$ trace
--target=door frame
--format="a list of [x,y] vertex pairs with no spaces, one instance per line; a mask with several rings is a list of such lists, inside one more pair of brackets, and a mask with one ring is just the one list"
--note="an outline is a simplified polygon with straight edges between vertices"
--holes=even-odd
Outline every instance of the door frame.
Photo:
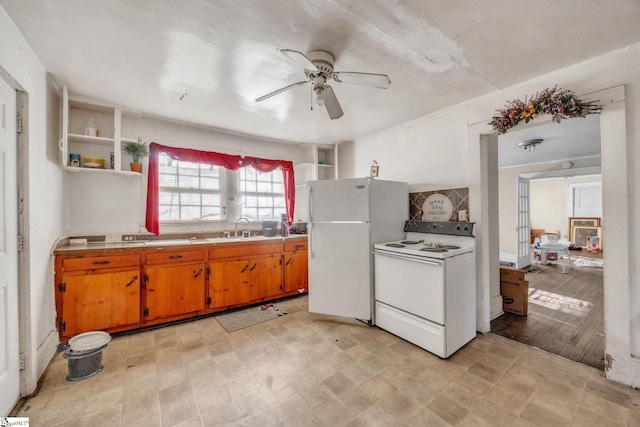
[[516,269],[521,269],[530,265],[531,263],[530,225],[530,179],[520,175],[517,178],[517,192],[516,196],[517,206],[516,233]]
[[[638,342],[632,342],[631,327],[631,281],[630,255],[632,251],[629,229],[630,210],[628,198],[619,198],[618,194],[628,194],[629,187],[627,130],[625,100],[625,85],[615,87],[583,95],[584,101],[593,101],[603,105],[601,115],[601,130],[603,198],[603,223],[610,240],[618,242],[603,253],[605,273],[604,278],[605,356],[605,374],[607,378],[632,386],[640,386],[640,360],[632,356],[632,346],[640,346]],[[502,303],[499,291],[499,253],[497,247],[499,236],[496,209],[491,204],[497,205],[497,134],[488,124],[488,120],[468,125],[468,140],[470,216],[476,220],[477,294],[478,332],[489,332],[491,318],[502,314]],[[541,117],[537,121],[549,121],[551,117]]]
[[29,300],[30,292],[29,267],[30,263],[28,247],[29,237],[29,188],[28,184],[29,168],[28,144],[29,140],[29,99],[28,94],[16,79],[0,65],[0,77],[11,87],[16,91],[16,113],[22,119],[21,130],[16,132],[16,149],[18,217],[18,236],[22,236],[22,241],[18,243],[18,264],[17,268],[18,280],[18,305],[19,309],[18,322],[18,332],[19,356],[24,367],[20,371],[20,397],[24,398],[27,394],[29,378],[33,380],[36,373],[32,371],[32,365],[24,359],[34,354],[29,338],[30,313],[31,313]]

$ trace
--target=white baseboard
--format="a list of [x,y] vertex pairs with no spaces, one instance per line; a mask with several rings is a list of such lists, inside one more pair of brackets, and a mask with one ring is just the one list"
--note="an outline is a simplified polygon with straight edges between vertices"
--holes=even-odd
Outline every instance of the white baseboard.
[[49,364],[56,354],[59,340],[57,331],[51,330],[43,342],[38,347],[35,357],[35,373],[34,378],[27,379],[27,394],[33,393],[37,387],[37,383],[44,373]]
[[503,310],[503,303],[502,296],[499,294],[491,297],[490,306],[490,320],[492,320],[500,316],[504,313]]

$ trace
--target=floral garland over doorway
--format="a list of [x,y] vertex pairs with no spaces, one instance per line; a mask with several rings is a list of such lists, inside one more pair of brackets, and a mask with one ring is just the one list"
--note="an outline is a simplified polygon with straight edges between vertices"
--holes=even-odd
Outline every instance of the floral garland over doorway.
[[563,119],[578,117],[584,117],[590,114],[599,114],[603,107],[594,101],[585,102],[579,99],[574,92],[566,89],[558,89],[556,86],[550,89],[548,88],[531,97],[530,101],[517,99],[508,102],[504,109],[496,110],[498,114],[494,115],[489,123],[499,134],[503,134],[523,120],[526,123],[535,118],[540,114],[548,114],[552,116],[552,121],[558,123]]

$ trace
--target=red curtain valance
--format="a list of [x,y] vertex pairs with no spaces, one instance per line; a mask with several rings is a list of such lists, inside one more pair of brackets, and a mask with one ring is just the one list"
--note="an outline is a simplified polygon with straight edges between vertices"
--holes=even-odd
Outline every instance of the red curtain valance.
[[250,166],[260,172],[271,172],[279,167],[283,174],[286,211],[289,221],[293,220],[295,196],[295,188],[293,162],[289,161],[263,159],[247,156],[231,155],[185,148],[180,148],[165,146],[152,142],[149,147],[150,151],[148,177],[146,220],[147,231],[159,235],[159,178],[158,157],[159,153],[164,153],[174,160],[219,166],[232,170]]

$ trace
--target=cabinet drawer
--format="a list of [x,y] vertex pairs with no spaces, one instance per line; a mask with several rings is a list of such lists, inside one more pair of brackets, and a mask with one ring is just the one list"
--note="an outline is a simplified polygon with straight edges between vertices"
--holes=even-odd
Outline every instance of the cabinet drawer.
[[110,255],[108,256],[95,256],[79,258],[69,258],[63,259],[62,264],[64,271],[84,270],[110,268],[133,267],[139,267],[140,263],[140,255]]
[[145,259],[147,265],[152,264],[162,264],[186,262],[197,261],[205,261],[205,250],[198,250],[196,251],[181,251],[161,252],[149,254],[146,254]]
[[209,248],[209,259],[212,260],[224,258],[231,258],[240,257],[244,258],[248,257],[252,257],[256,255],[275,254],[281,253],[282,249],[282,245],[281,241],[272,241],[274,242],[254,243],[226,244],[215,247]]
[[284,252],[304,251],[308,250],[308,242],[309,241],[300,239],[301,240],[297,240],[284,243]]

